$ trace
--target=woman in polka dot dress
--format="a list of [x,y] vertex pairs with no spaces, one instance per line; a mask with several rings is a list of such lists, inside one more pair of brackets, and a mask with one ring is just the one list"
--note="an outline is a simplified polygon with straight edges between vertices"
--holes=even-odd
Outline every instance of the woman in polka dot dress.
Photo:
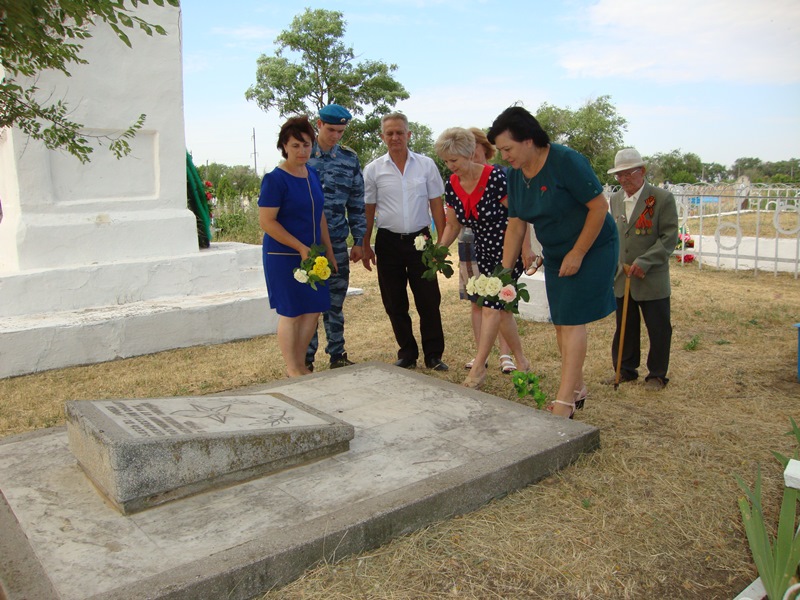
[[[502,260],[504,236],[507,225],[507,186],[504,171],[497,166],[480,164],[473,161],[476,143],[474,135],[464,128],[451,128],[444,131],[436,142],[435,147],[437,153],[453,173],[446,184],[445,197],[447,224],[440,245],[449,246],[455,240],[463,226],[469,226],[475,234],[475,251],[479,272],[488,276]],[[530,363],[524,354],[513,313],[504,310],[501,302],[484,301],[482,308],[481,325],[477,352],[470,371],[463,385],[478,389],[483,383],[487,374],[486,361],[495,340],[497,330],[501,331],[515,357],[520,370],[526,371],[530,369]],[[513,279],[518,279],[524,269],[521,256],[517,261],[513,271]]]

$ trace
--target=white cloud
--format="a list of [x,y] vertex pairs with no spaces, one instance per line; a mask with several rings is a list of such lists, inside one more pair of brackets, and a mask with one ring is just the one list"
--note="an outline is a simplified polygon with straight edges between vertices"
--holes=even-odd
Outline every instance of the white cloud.
[[274,40],[278,36],[279,31],[273,28],[254,26],[241,26],[243,27],[229,28],[218,27],[211,30],[212,34],[226,39],[225,46],[232,47],[241,47],[254,49],[263,52],[272,49]]
[[789,84],[800,82],[800,3],[796,0],[673,0],[669,2],[647,3],[634,0],[601,0],[589,8],[584,17],[588,19],[587,38],[582,41],[572,41],[559,46],[559,63],[572,77],[617,77],[680,82],[699,82],[718,81],[742,83],[766,83]]

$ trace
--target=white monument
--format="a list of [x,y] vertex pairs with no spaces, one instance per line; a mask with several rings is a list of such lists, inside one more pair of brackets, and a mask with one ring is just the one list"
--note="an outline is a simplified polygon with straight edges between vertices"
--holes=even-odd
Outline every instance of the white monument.
[[133,152],[118,161],[106,147],[97,147],[87,165],[63,151],[50,151],[15,128],[0,131],[0,195],[5,216],[0,224],[0,377],[159,351],[165,349],[239,339],[276,331],[277,318],[267,303],[259,246],[214,243],[210,249],[199,251],[194,214],[187,208],[180,9],[140,5],[136,14],[167,29],[167,36],[148,36],[137,29],[127,31],[134,49],[126,47],[106,24],[99,25],[80,54],[89,64],[70,66],[71,78],[57,72],[42,72],[35,81],[42,99],[63,100],[71,107],[70,118],[84,125],[89,139],[113,137],[128,128],[144,112],[147,117],[143,128],[130,143]]

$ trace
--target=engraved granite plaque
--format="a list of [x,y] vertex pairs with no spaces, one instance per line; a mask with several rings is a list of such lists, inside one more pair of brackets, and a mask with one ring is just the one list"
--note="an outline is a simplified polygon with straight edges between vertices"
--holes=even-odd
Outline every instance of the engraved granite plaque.
[[84,471],[96,486],[121,512],[128,514],[212,488],[239,482],[346,450],[353,435],[352,426],[279,393],[254,395],[191,397],[154,399],[68,402],[66,408],[68,438],[71,451]]

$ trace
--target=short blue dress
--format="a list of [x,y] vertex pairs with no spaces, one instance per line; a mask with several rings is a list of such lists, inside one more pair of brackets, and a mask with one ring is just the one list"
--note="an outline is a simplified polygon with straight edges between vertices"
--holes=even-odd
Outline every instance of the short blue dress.
[[[262,181],[258,205],[262,207],[279,208],[277,220],[292,235],[309,247],[313,244],[321,244],[320,222],[324,203],[323,191],[317,174],[312,167],[308,167],[308,178],[296,177],[278,167],[265,175]],[[317,284],[317,291],[313,290],[309,284],[297,282],[293,275],[294,269],[300,266],[301,259],[297,251],[278,242],[265,233],[262,247],[263,263],[270,305],[281,316],[296,317],[302,314],[324,312],[330,308],[330,294],[328,286]]]
[[603,193],[603,188],[585,156],[569,148],[558,144],[550,144],[550,151],[540,172],[531,180],[524,179],[521,170],[509,168],[508,177],[509,199],[509,215],[534,224],[537,239],[541,243],[544,262],[546,290],[552,321],[555,325],[581,325],[603,318],[616,310],[613,284],[619,252],[618,232],[610,213],[606,214],[601,230],[575,275],[567,277],[558,277],[562,260],[573,247],[583,229],[588,211],[586,203]]

